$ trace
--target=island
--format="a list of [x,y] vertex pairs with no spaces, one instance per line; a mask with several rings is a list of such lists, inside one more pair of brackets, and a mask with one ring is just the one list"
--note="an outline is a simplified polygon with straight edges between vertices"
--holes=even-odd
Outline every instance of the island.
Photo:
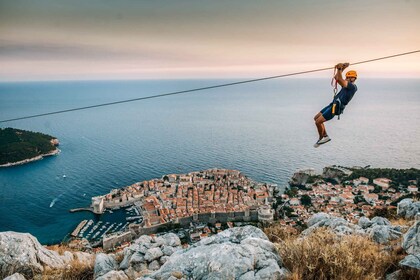
[[8,128],[0,129],[0,167],[9,167],[24,164],[42,159],[44,157],[58,154],[61,151],[56,147],[59,145],[59,141],[55,137],[41,133],[12,128]]

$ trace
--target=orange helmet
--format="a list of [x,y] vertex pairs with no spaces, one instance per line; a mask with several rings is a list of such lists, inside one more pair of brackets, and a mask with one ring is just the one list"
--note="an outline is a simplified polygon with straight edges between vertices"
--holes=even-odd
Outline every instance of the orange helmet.
[[357,78],[357,72],[353,70],[349,70],[346,74],[346,78]]

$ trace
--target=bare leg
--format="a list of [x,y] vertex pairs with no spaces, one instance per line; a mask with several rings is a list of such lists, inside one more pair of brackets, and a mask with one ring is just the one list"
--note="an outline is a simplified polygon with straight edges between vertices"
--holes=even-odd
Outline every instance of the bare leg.
[[327,135],[326,130],[324,123],[327,120],[321,115],[323,114],[319,113],[315,116],[315,124],[316,124],[319,136],[319,139]]

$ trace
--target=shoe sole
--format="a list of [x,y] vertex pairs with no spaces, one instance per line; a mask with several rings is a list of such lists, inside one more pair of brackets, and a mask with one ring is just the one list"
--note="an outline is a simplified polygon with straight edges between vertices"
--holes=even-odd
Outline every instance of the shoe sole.
[[317,148],[322,145],[329,142],[330,141],[332,140],[330,139],[322,143],[318,143],[314,144],[314,147]]

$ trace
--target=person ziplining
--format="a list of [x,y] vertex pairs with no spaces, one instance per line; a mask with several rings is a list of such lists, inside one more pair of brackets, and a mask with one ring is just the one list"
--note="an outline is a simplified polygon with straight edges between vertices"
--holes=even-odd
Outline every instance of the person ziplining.
[[349,63],[340,63],[335,66],[335,73],[334,78],[336,82],[342,87],[340,91],[336,95],[336,88],[337,84],[335,84],[334,97],[332,102],[315,115],[314,120],[318,131],[319,137],[318,141],[314,145],[315,148],[332,140],[328,135],[325,127],[324,122],[331,120],[335,116],[339,116],[343,113],[344,109],[353,97],[357,90],[357,86],[354,84],[357,78],[357,72],[353,70],[349,70],[346,74],[346,78],[343,80],[342,74],[343,70],[349,66]]
[[[330,67],[323,68],[266,77],[229,83],[214,85],[191,89],[153,95],[124,100],[73,108],[55,111],[0,120],[0,124],[8,122],[34,118],[83,110],[131,102],[177,95],[201,91],[225,87],[238,85],[275,79],[324,71],[333,69]],[[326,143],[331,140],[326,133],[324,122],[329,120],[335,115],[339,116],[344,108],[352,98],[357,89],[354,83],[357,77],[357,72],[348,70],[345,81],[342,77],[342,71],[348,67],[349,63],[344,64],[340,63],[334,68],[338,70],[335,76],[336,81],[342,86],[342,90],[334,97],[334,101],[339,101],[339,107],[337,107],[337,103],[333,102],[318,113],[315,117],[316,124],[319,132],[320,138],[315,145],[315,148],[322,144]],[[386,56],[352,63],[352,65],[361,64],[413,54],[420,53],[420,50],[413,51]],[[331,113],[327,111],[331,109]]]

